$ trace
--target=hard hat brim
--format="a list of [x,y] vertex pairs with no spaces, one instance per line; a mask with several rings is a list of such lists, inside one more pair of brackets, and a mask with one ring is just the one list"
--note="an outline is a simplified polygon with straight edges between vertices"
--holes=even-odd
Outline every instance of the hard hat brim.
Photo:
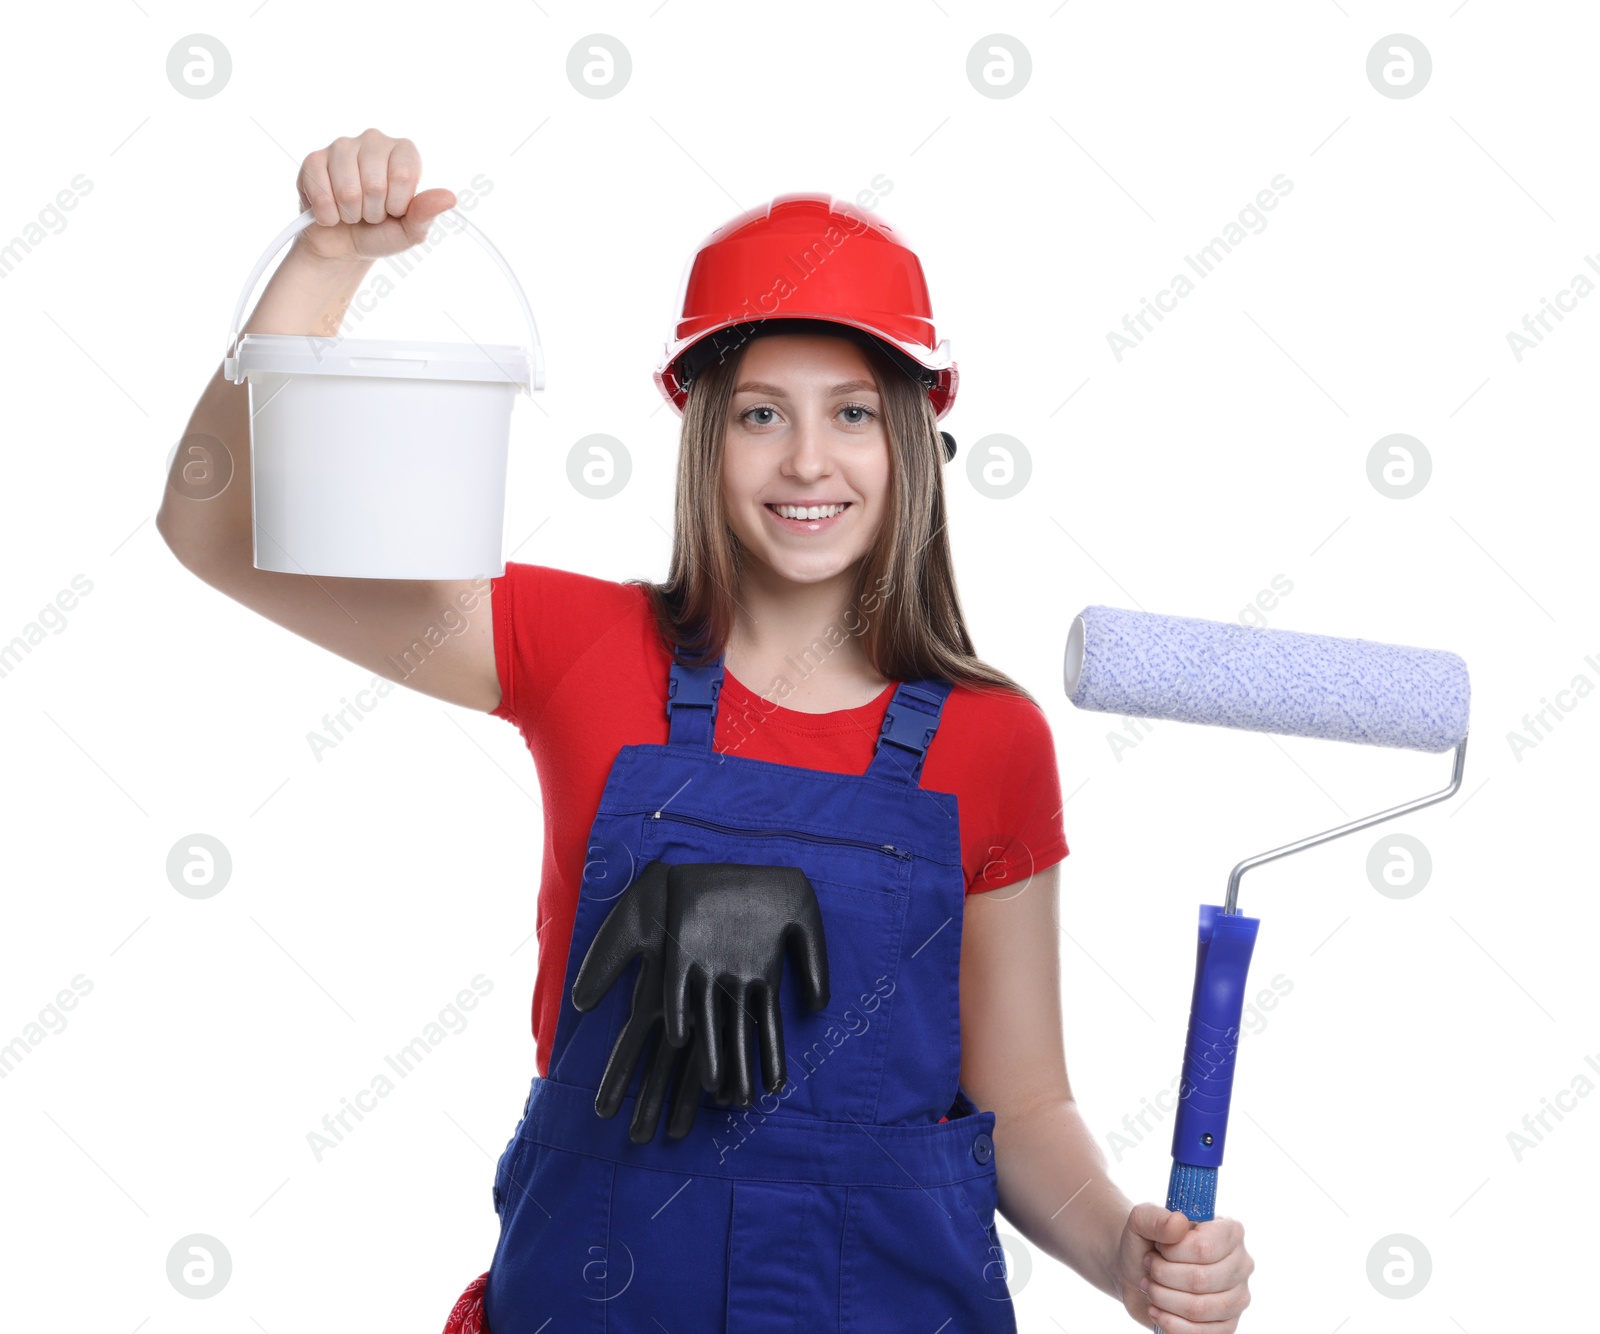
[[[852,330],[873,340],[890,360],[926,387],[938,420],[952,407],[959,376],[948,338],[933,348],[899,339],[867,320],[841,318],[836,312],[794,311],[779,317],[754,321],[736,318],[721,321],[664,346],[662,358],[654,372],[655,385],[675,410],[681,416],[690,384],[705,367],[754,338],[784,332],[827,332],[814,326],[832,325]],[[716,340],[716,335],[746,326],[750,332],[732,340]]]

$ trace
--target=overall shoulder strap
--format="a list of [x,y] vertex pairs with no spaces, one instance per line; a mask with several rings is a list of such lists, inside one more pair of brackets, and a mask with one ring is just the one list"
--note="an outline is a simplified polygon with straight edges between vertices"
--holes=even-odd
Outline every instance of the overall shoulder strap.
[[938,728],[944,704],[953,687],[950,682],[935,677],[900,683],[886,711],[874,755],[866,774],[917,787],[926,752]]
[[713,749],[718,697],[723,684],[723,655],[719,654],[712,662],[700,667],[681,664],[677,661],[678,646],[673,644],[666,706],[669,723],[669,744],[708,751]]

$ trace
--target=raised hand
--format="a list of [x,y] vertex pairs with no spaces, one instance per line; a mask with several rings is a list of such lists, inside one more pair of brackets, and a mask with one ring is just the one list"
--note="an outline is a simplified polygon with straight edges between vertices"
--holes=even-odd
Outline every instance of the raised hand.
[[297,182],[301,210],[312,209],[315,223],[296,239],[295,247],[322,260],[374,260],[403,251],[424,241],[436,216],[457,203],[455,192],[441,187],[416,193],[422,170],[420,154],[412,140],[392,137],[370,128],[357,137],[340,137],[305,157]]

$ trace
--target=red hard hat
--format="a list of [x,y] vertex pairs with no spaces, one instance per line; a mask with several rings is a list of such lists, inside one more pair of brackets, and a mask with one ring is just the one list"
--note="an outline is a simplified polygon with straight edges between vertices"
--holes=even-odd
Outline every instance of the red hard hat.
[[679,319],[654,376],[658,388],[681,416],[691,380],[707,365],[722,358],[756,334],[807,328],[801,321],[840,325],[870,337],[892,361],[925,386],[937,420],[947,414],[957,392],[958,372],[947,340],[937,340],[925,278],[918,257],[888,225],[825,193],[790,193],[745,212],[709,234],[685,268],[680,289]]

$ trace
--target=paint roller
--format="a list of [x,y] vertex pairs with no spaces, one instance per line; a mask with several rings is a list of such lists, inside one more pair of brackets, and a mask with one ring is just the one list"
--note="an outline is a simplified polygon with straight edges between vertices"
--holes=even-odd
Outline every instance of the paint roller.
[[1223,1157],[1246,979],[1260,921],[1237,913],[1239,882],[1245,870],[1449,798],[1461,784],[1469,723],[1470,686],[1466,663],[1451,652],[1090,605],[1071,624],[1065,654],[1065,691],[1078,708],[1124,715],[1434,752],[1455,749],[1451,783],[1435,793],[1243,860],[1230,873],[1224,905],[1201,905],[1196,973],[1181,1079],[1167,1206],[1198,1222],[1214,1218],[1217,1173]]

